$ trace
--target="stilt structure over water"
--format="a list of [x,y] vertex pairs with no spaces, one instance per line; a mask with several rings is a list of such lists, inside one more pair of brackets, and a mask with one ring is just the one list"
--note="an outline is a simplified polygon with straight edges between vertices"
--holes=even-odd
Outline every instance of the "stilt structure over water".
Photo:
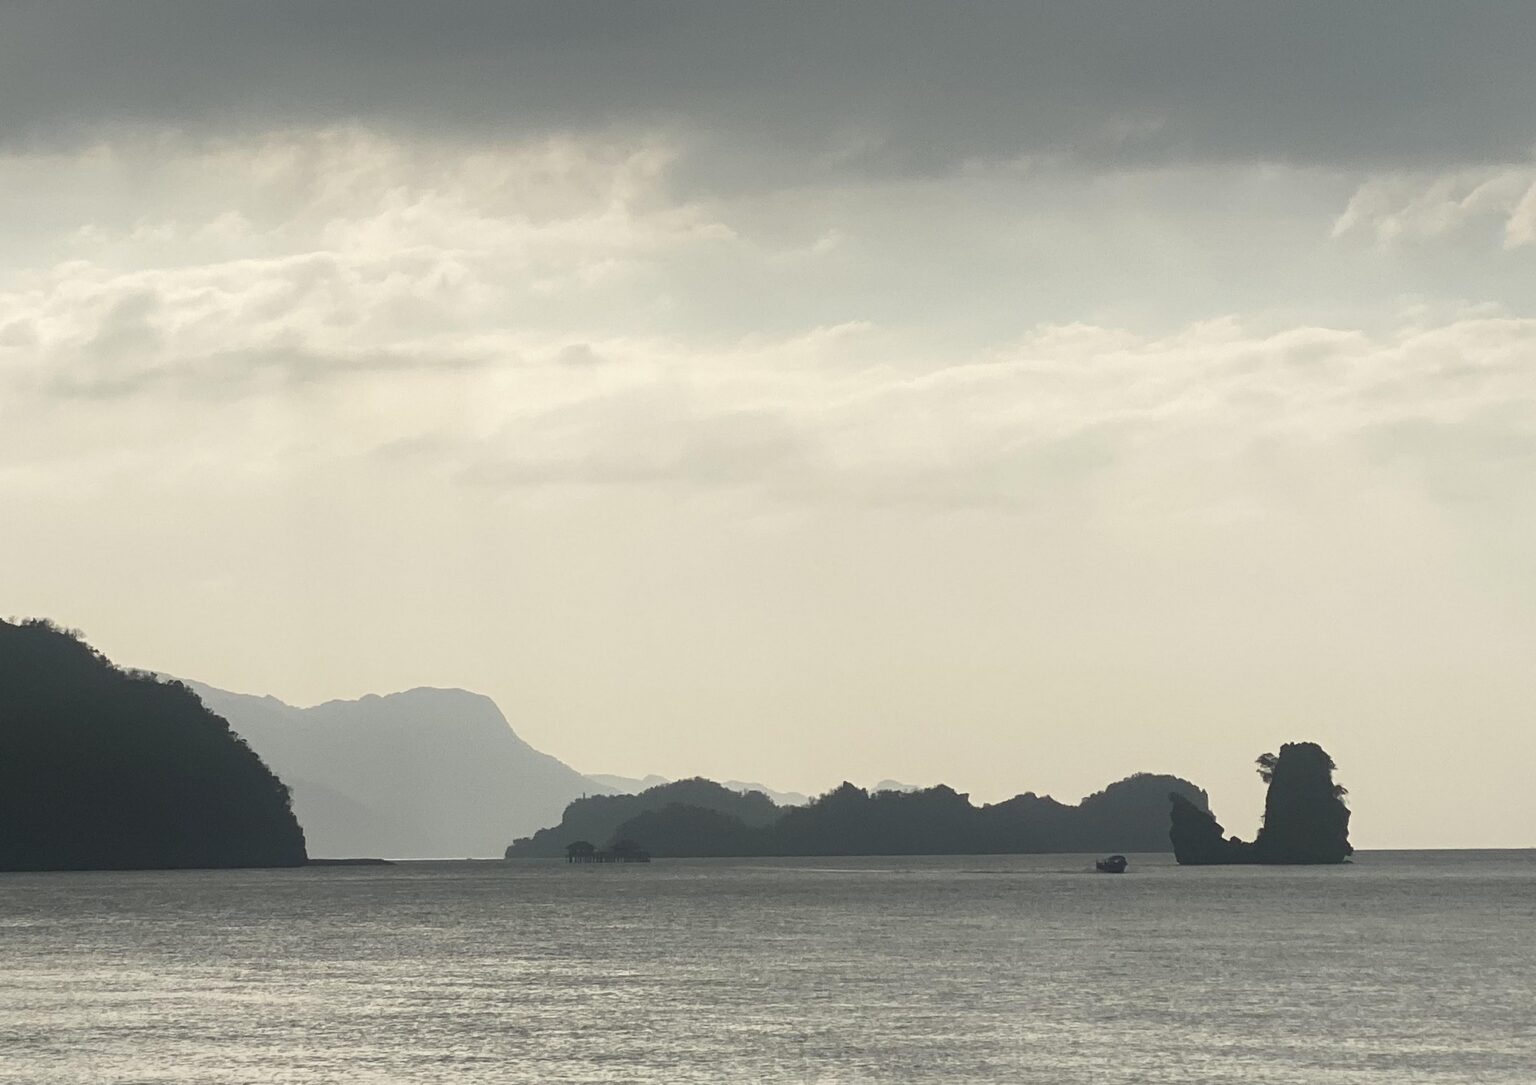
[[617,841],[605,850],[600,850],[588,841],[582,840],[566,845],[567,863],[647,863],[651,861],[651,855],[633,841],[627,840]]

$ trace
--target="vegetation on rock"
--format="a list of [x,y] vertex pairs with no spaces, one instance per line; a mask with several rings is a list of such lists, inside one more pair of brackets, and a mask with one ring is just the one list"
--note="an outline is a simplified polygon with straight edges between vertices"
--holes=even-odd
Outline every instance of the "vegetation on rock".
[[182,684],[118,668],[78,638],[44,621],[0,622],[0,870],[38,870],[288,866],[306,863],[304,835],[290,808],[287,788],[228,726]]

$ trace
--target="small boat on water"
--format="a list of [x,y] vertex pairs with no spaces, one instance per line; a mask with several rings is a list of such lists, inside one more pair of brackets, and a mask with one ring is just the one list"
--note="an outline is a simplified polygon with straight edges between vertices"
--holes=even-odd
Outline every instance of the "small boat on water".
[[1123,855],[1118,854],[1096,861],[1095,865],[1097,872],[1116,874],[1124,873],[1128,865],[1128,859]]

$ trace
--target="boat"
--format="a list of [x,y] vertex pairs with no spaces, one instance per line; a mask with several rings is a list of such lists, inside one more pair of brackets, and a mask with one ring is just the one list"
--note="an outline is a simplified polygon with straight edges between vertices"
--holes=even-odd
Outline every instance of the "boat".
[[1124,855],[1116,854],[1096,861],[1095,865],[1097,872],[1117,874],[1124,873],[1128,865],[1128,860]]

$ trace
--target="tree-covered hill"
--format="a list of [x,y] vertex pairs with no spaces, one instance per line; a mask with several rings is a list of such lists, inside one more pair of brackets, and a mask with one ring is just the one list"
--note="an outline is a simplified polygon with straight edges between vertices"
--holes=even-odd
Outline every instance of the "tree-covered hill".
[[[778,817],[782,810],[761,792],[737,792],[704,778],[691,778],[655,786],[633,795],[593,795],[570,802],[559,825],[540,830],[531,837],[519,839],[506,849],[506,857],[562,857],[568,844],[584,840],[601,846],[621,837],[620,826],[643,814],[679,807],[711,813],[724,814],[747,830],[767,825]],[[669,813],[667,825],[677,823],[677,816]],[[653,852],[657,854],[679,854],[675,852]],[[718,851],[697,854],[722,854]]]
[[120,669],[76,637],[43,621],[0,622],[0,870],[35,870],[290,866],[306,862],[304,835],[290,808],[287,788],[228,726],[183,685]]
[[581,840],[600,847],[624,838],[656,856],[885,855],[1168,851],[1168,793],[1178,793],[1200,810],[1208,808],[1205,792],[1178,777],[1136,774],[1072,805],[1029,793],[996,805],[973,806],[967,796],[943,785],[924,789],[867,791],[846,782],[804,806],[777,808],[761,794],[732,792],[702,779],[654,788],[638,796],[612,796],[573,802],[561,823],[507,849],[508,858],[564,855],[565,846]]
[[1050,797],[1028,793],[985,808],[989,839],[1010,844],[1008,850],[1027,852],[1165,852],[1171,849],[1167,815],[1170,792],[1180,795],[1197,809],[1208,809],[1207,793],[1187,781],[1171,775],[1136,773],[1088,796],[1075,805],[1063,804]]

